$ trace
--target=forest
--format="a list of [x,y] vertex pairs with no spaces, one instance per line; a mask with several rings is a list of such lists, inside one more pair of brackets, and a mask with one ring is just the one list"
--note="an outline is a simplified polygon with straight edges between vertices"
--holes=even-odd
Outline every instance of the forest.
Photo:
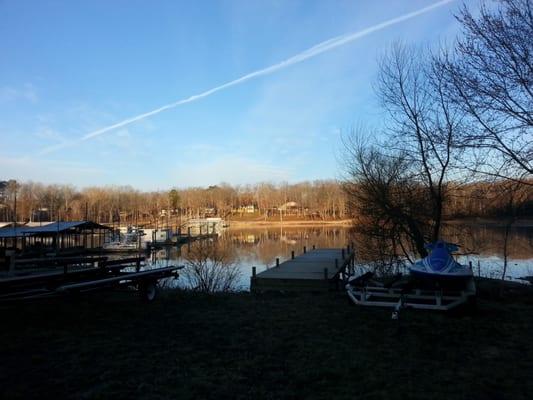
[[[78,189],[72,185],[49,185],[32,182],[18,182],[12,180],[0,182],[0,222],[34,222],[54,220],[91,220],[101,223],[130,223],[141,222],[147,224],[166,221],[167,215],[189,217],[219,216],[226,219],[239,218],[258,219],[282,215],[317,221],[332,220],[342,220],[354,217],[357,210],[350,207],[347,194],[343,187],[344,183],[333,180],[328,180],[287,184],[263,183],[233,186],[225,183],[205,188],[199,187],[163,191],[143,192],[128,186],[109,186]],[[448,218],[483,217],[501,217],[509,214],[508,206],[511,193],[506,190],[508,182],[450,183],[444,214]],[[525,184],[521,186],[517,211],[519,216],[527,217],[533,216],[533,193],[530,186]]]

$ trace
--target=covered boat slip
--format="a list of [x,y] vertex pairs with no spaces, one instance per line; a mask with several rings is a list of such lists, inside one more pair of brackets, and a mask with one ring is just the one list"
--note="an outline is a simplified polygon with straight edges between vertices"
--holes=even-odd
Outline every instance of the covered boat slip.
[[100,247],[103,245],[106,233],[113,230],[109,227],[89,221],[58,221],[44,224],[41,226],[24,226],[8,227],[0,229],[0,247],[4,252],[8,249],[16,249],[21,252],[30,253],[38,253],[42,251],[48,251],[52,250],[57,252],[69,249],[78,248],[82,249]]
[[337,288],[339,281],[347,274],[347,270],[353,266],[354,257],[354,253],[349,246],[347,248],[327,249],[315,249],[308,251],[304,248],[304,253],[298,256],[294,257],[294,252],[290,259],[258,274],[254,274],[251,279],[251,290],[256,292],[269,291],[317,291],[328,290]]

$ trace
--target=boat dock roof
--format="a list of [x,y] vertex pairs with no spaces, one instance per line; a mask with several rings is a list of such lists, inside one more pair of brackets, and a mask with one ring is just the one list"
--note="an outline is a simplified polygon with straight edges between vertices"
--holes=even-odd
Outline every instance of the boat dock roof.
[[74,233],[85,230],[97,229],[108,230],[112,228],[89,221],[70,221],[68,222],[62,221],[47,223],[42,226],[25,226],[9,227],[0,229],[0,238],[17,238],[31,236],[47,236],[59,233]]

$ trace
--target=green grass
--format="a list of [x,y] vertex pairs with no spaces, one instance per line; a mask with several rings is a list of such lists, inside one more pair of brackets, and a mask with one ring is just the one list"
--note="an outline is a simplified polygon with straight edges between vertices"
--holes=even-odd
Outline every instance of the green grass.
[[447,314],[410,310],[403,311],[399,321],[390,320],[390,310],[356,307],[341,293],[317,295],[264,295],[236,294],[211,297],[169,290],[153,304],[143,304],[131,293],[84,298],[73,303],[56,301],[0,307],[1,331],[0,398],[128,398],[159,399],[168,398],[205,399],[530,399],[533,392],[533,294],[528,290],[501,301],[491,300],[487,290],[480,298],[476,312]]

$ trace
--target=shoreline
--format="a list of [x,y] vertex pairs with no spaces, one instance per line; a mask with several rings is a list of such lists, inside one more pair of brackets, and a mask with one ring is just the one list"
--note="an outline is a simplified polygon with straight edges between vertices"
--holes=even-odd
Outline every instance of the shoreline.
[[352,219],[346,219],[344,220],[339,220],[317,221],[309,220],[311,221],[297,221],[299,220],[291,221],[291,220],[280,222],[282,221],[232,221],[230,220],[228,221],[229,225],[228,229],[239,228],[250,228],[269,227],[274,226],[278,227],[282,226],[291,227],[307,227],[330,226],[337,226],[348,227],[352,225]]
[[[350,227],[354,224],[352,219],[345,219],[341,220],[326,220],[322,221],[312,220],[288,220],[284,221],[260,220],[236,221],[228,220],[229,225],[228,229],[270,227],[316,227],[324,226],[339,227]],[[506,224],[506,218],[492,218],[468,217],[463,219],[459,218],[444,220],[443,223],[453,225],[474,225],[481,226],[504,227]],[[511,225],[516,228],[521,227],[527,228],[533,226],[533,219],[527,218],[519,218]]]
[[[485,226],[494,227],[506,227],[506,217],[497,218],[497,217],[492,218],[482,217],[467,217],[462,219],[460,218],[456,218],[444,221],[445,224],[449,224],[458,225],[458,224],[469,225]],[[518,218],[513,222],[512,227],[514,228],[521,227],[526,228],[533,227],[533,218],[523,217],[522,218]]]

